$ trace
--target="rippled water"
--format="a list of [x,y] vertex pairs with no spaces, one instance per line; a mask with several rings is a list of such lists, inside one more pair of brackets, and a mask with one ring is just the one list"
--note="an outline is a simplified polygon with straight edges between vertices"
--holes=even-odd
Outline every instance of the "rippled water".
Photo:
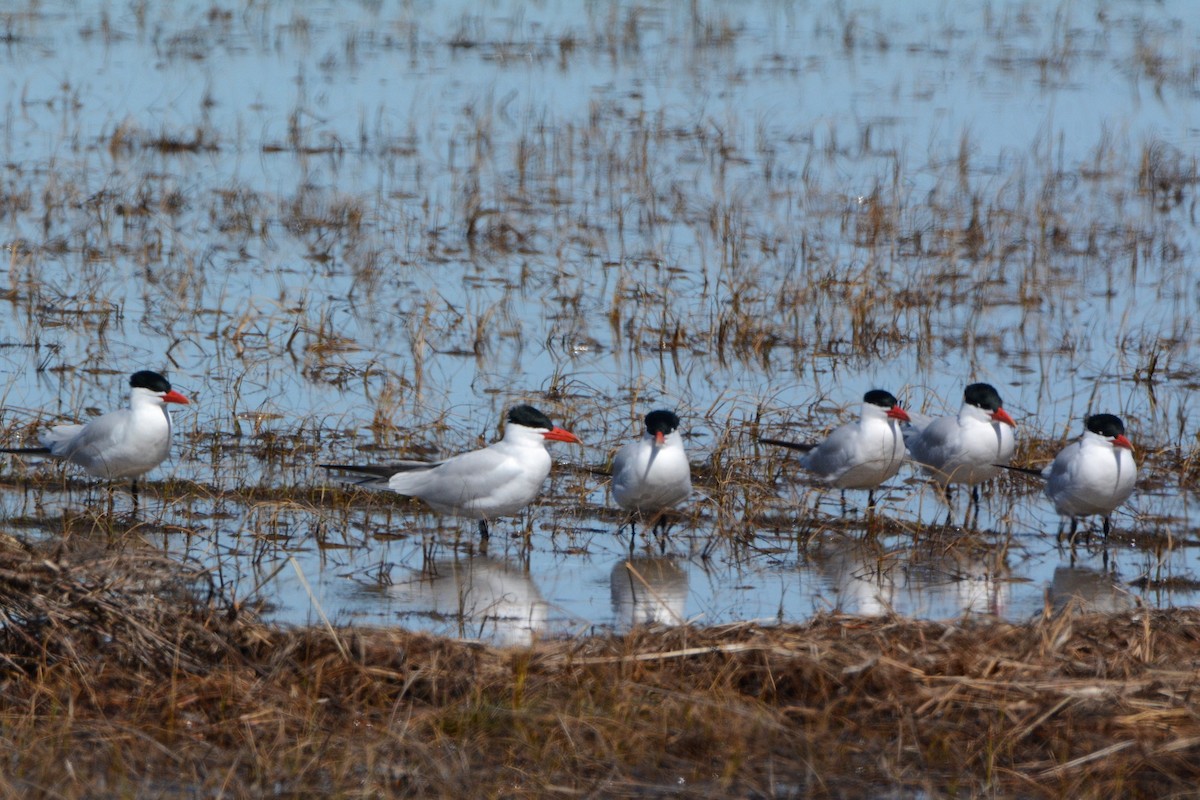
[[[174,475],[200,488],[162,487],[137,528],[151,544],[210,562],[231,591],[268,600],[273,619],[408,625],[502,641],[650,622],[803,619],[820,610],[946,617],[970,611],[1023,619],[1076,585],[1099,606],[1193,604],[1196,341],[1195,126],[1200,53],[1192,4],[871,3],[453,4],[35,4],[1,12],[5,130],[0,232],[9,254],[0,353],[5,430],[16,439],[35,421],[123,403],[124,376],[138,367],[162,368],[197,403],[180,414],[177,455],[151,479]],[[851,416],[864,390],[880,385],[927,413],[952,412],[969,380],[996,383],[1025,441],[1064,441],[1090,410],[1120,413],[1149,468],[1110,548],[1063,549],[1053,540],[1058,521],[1033,489],[1007,480],[986,503],[976,531],[927,529],[946,512],[907,470],[884,497],[881,530],[842,520],[837,495],[813,492],[783,455],[755,445],[758,433],[810,439]],[[325,486],[320,461],[448,454],[494,439],[504,408],[528,399],[577,432],[586,447],[553,447],[559,465],[543,503],[497,532],[483,556],[469,524],[367,502],[350,509],[292,489]],[[620,532],[595,468],[659,405],[679,410],[699,477],[696,500],[665,542]],[[104,507],[104,491],[26,483],[14,462],[0,500],[14,528],[58,536],[62,511]],[[1053,445],[1020,455],[1045,460]]]

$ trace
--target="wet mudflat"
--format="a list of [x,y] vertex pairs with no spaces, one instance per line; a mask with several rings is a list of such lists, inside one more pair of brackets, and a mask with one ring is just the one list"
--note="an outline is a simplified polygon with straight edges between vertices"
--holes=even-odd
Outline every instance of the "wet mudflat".
[[[1045,8],[1015,2],[947,7],[626,4],[596,7],[179,4],[169,7],[35,4],[2,12],[5,127],[0,225],[8,262],[0,334],[4,442],[23,443],[42,425],[121,406],[133,369],[162,369],[195,403],[178,415],[174,456],[145,482],[141,512],[132,517],[127,490],[14,458],[0,466],[0,510],[16,551],[61,548],[201,569],[221,614],[261,619],[303,639],[307,625],[415,630],[495,644],[558,648],[641,625],[795,625],[853,614],[877,641],[927,625],[1021,626],[1072,604],[1132,621],[1197,604],[1196,447],[1196,167],[1197,19],[1188,3]],[[1125,419],[1143,475],[1108,540],[1057,541],[1059,521],[1034,482],[1008,475],[987,490],[978,520],[964,527],[961,492],[949,527],[940,497],[908,468],[884,489],[876,515],[807,481],[792,455],[757,443],[761,435],[813,441],[854,414],[864,391],[881,386],[924,413],[953,413],[968,381],[993,382],[1018,424],[1018,464],[1045,464],[1094,411]],[[541,500],[480,543],[472,524],[332,482],[317,464],[449,455],[495,440],[505,408],[530,401],[585,441],[552,447],[557,464]],[[664,538],[625,529],[597,472],[657,406],[679,412],[698,489]],[[810,792],[823,771],[779,784],[711,783],[767,794]],[[1045,783],[1061,794],[1092,767],[1081,764]],[[936,793],[939,785],[907,781],[905,768],[873,779]],[[1190,752],[1184,738],[1142,747],[1141,755]],[[1085,754],[1083,742],[1052,753],[1063,764]]]

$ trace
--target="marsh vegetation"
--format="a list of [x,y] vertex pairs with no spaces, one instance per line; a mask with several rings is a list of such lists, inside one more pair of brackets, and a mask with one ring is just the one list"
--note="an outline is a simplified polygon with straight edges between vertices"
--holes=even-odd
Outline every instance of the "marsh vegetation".
[[[147,479],[136,517],[124,489],[17,459],[0,465],[3,739],[10,749],[2,787],[11,796],[735,795],[1159,795],[1192,791],[1200,725],[1195,708],[1198,460],[1196,280],[1198,21],[1190,4],[806,4],[414,5],[208,2],[170,5],[20,2],[0,13],[5,123],[0,218],[4,252],[0,440],[21,444],[46,425],[118,407],[133,369],[160,369],[194,401],[177,421],[173,458]],[[850,417],[866,389],[885,388],[917,411],[948,413],[971,380],[995,383],[1018,424],[1017,464],[1044,464],[1092,411],[1122,416],[1144,475],[1107,541],[1056,542],[1057,519],[1034,484],[1010,475],[991,485],[974,525],[944,528],[942,499],[907,469],[877,494],[878,514],[842,513],[837,494],[808,483],[791,455],[758,443],[762,435],[812,440]],[[529,401],[583,438],[584,448],[560,448],[542,500],[479,543],[472,525],[329,481],[317,463],[450,455],[495,439],[504,408]],[[681,416],[697,490],[665,538],[628,534],[597,472],[658,406]]]

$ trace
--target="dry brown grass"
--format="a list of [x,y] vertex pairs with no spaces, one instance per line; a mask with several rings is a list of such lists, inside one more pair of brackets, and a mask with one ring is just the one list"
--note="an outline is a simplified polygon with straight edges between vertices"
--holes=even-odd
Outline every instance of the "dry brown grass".
[[0,560],[4,681],[0,688],[0,732],[9,754],[3,793],[23,797],[172,796],[370,797],[400,795],[481,796],[854,796],[924,792],[930,796],[1156,797],[1190,792],[1199,773],[1200,715],[1193,693],[1200,682],[1200,611],[1143,611],[1112,617],[1066,613],[1017,624],[986,620],[933,622],[823,615],[802,626],[642,629],[626,635],[543,642],[529,649],[502,650],[397,630],[268,628],[209,591],[206,575],[143,552],[116,557],[85,548],[37,551],[10,540]]

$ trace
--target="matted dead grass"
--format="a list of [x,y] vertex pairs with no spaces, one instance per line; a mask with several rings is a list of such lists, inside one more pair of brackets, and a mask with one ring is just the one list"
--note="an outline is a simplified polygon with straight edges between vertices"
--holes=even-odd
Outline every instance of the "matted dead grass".
[[262,625],[214,592],[203,572],[174,564],[151,551],[108,554],[84,547],[36,550],[11,540],[0,556],[1,645],[0,733],[7,752],[2,789],[10,797],[371,797],[400,795],[469,796],[942,796],[1119,797],[1188,795],[1200,774],[1200,670],[1200,611],[1140,611],[1118,616],[1049,614],[1023,625],[987,620],[936,622],[823,615],[804,625],[654,629],[505,650],[392,629],[279,628]]

